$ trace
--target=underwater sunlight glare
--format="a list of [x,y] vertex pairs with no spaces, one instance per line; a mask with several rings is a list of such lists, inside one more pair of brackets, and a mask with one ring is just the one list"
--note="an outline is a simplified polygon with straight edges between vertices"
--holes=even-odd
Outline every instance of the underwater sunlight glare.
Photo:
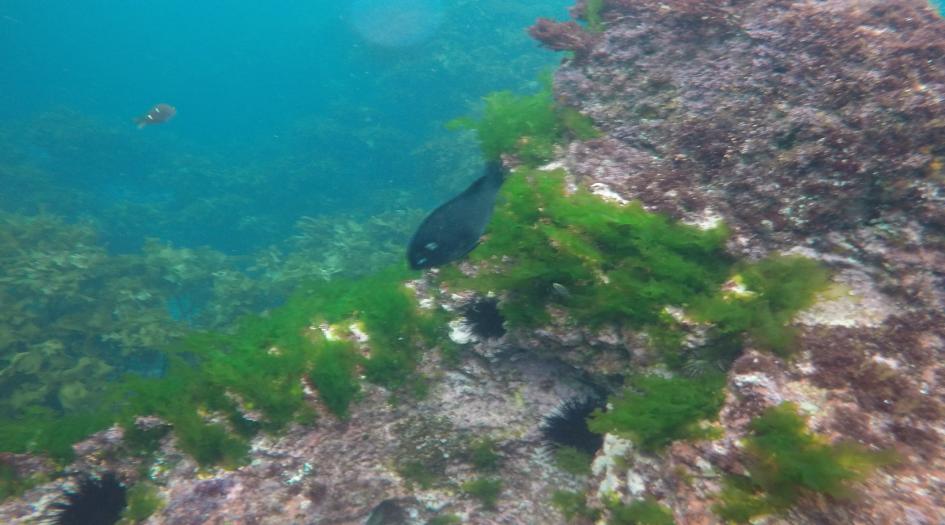
[[357,0],[351,4],[351,18],[354,29],[365,40],[375,45],[391,48],[409,47],[424,42],[433,36],[442,23],[443,17],[443,9],[439,0]]

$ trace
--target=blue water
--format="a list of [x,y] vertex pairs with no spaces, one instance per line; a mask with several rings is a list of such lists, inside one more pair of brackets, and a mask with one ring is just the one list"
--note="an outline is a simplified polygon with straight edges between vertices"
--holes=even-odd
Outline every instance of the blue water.
[[[0,209],[28,213],[43,210],[68,217],[95,219],[110,250],[133,252],[147,236],[186,246],[208,245],[229,253],[250,253],[292,234],[292,226],[299,217],[345,212],[367,216],[397,207],[428,208],[473,178],[475,146],[442,130],[443,121],[474,111],[481,96],[498,89],[528,90],[542,70],[554,65],[560,57],[538,48],[523,30],[538,16],[566,17],[566,0],[546,0],[516,5],[498,1],[428,0],[362,0],[343,2],[229,0],[209,2],[164,1],[157,4],[111,0],[5,0],[0,9],[0,162],[39,170],[0,189]],[[175,106],[179,114],[167,124],[136,130],[131,120],[161,101]],[[454,168],[443,157],[459,159]]]

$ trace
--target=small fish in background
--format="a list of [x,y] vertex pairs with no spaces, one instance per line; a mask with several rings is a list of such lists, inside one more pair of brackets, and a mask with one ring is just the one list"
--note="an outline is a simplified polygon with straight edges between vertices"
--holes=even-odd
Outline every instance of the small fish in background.
[[496,161],[488,164],[484,174],[460,194],[439,207],[429,214],[419,226],[409,243],[407,251],[408,263],[412,269],[424,269],[442,265],[464,257],[476,247],[492,215],[496,196],[504,180],[505,175],[501,162]]
[[176,115],[176,108],[168,104],[163,103],[159,103],[152,108],[145,114],[135,119],[138,129],[141,129],[149,125],[165,123]]

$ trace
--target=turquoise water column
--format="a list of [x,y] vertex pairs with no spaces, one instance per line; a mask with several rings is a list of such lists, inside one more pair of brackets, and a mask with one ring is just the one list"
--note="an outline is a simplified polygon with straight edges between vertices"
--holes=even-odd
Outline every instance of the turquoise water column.
[[940,15],[945,16],[945,0],[930,0],[932,6],[936,8],[938,11]]

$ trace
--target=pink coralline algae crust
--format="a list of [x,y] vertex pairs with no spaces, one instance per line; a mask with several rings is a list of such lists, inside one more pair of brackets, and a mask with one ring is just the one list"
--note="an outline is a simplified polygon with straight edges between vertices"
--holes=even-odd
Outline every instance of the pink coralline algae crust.
[[576,173],[614,184],[649,205],[677,215],[712,204],[729,218],[757,234],[791,238],[856,226],[895,210],[911,208],[922,225],[945,227],[945,199],[940,190],[943,178],[940,158],[945,152],[945,23],[923,1],[723,1],[607,0],[602,15],[608,27],[584,60],[564,64],[555,77],[558,98],[592,117],[607,133],[603,138],[574,146],[571,166]]

